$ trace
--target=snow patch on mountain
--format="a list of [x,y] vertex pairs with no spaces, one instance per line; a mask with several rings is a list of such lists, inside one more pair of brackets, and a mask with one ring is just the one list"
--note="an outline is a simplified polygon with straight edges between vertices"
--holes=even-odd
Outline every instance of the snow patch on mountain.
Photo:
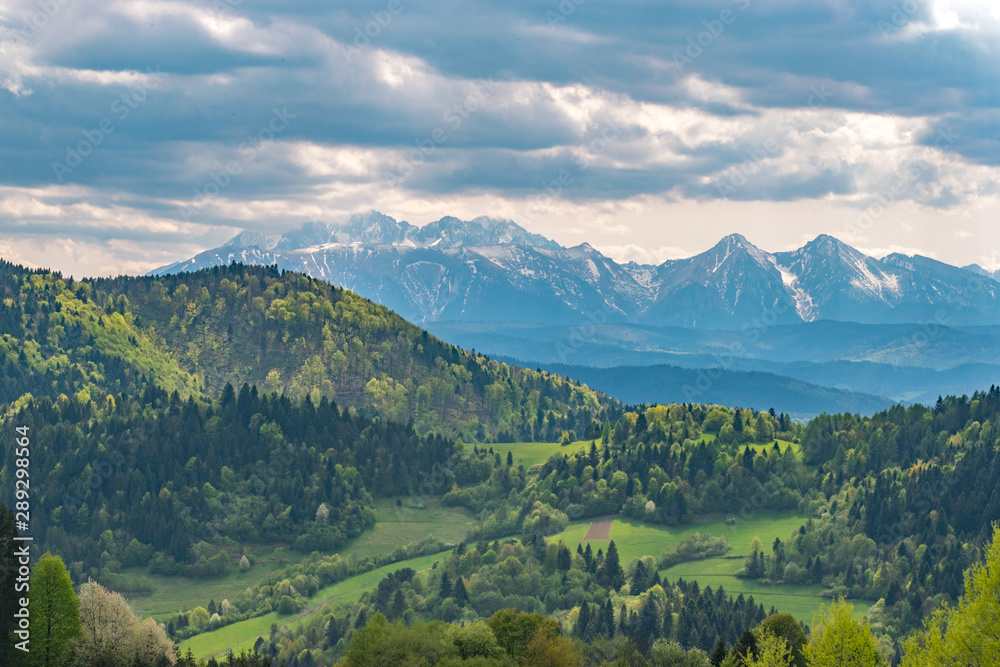
[[879,270],[878,275],[869,268],[867,262],[862,258],[855,258],[852,268],[858,273],[857,277],[851,280],[852,286],[870,295],[886,300],[886,293],[894,297],[901,296],[900,280],[897,275]]
[[796,312],[803,321],[807,322],[811,322],[815,320],[817,316],[816,311],[816,306],[810,294],[804,289],[798,285],[798,278],[786,267],[779,265],[776,260],[772,256],[772,262],[777,271],[780,273],[783,285],[790,291],[796,308]]
[[[150,272],[154,275],[192,271],[237,262],[299,271],[357,292],[392,309],[411,321],[511,322],[576,325],[584,313],[605,312],[616,322],[658,326],[736,328],[765,312],[778,312],[780,325],[827,319],[868,323],[906,323],[929,321],[940,308],[948,308],[956,323],[1000,324],[1000,286],[982,266],[954,267],[922,257],[892,256],[877,260],[825,234],[794,251],[767,253],[737,233],[727,236],[710,249],[691,258],[670,260],[657,265],[619,264],[585,243],[569,248],[528,231],[511,221],[481,217],[468,222],[450,216],[420,227],[371,211],[338,224],[313,222],[279,236],[245,231],[222,246]],[[790,302],[795,308],[773,310]],[[969,288],[969,280],[978,281],[976,290]]]

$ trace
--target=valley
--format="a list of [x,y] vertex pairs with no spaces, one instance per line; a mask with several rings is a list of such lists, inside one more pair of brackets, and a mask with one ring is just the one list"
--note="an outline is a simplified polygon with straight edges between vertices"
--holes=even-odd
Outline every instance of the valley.
[[[688,653],[732,645],[776,610],[809,625],[831,600],[848,599],[859,627],[876,628],[885,653],[899,655],[932,609],[960,598],[964,573],[987,552],[991,522],[1000,518],[994,424],[1000,421],[1000,388],[943,397],[928,405],[840,405],[842,411],[797,420],[790,412],[689,400],[618,401],[645,381],[678,385],[668,368],[640,367],[622,370],[621,385],[604,387],[582,367],[526,368],[447,344],[370,301],[296,273],[235,265],[157,278],[78,280],[1,264],[0,320],[9,328],[0,341],[0,392],[4,423],[31,429],[36,485],[33,530],[58,557],[68,580],[87,581],[80,595],[116,589],[130,599],[129,613],[155,618],[163,638],[197,660],[254,649],[279,662],[337,663],[354,642],[388,624],[406,633],[447,624],[501,623],[507,609],[550,622],[581,651],[638,641],[675,643]],[[0,487],[11,494],[17,463],[10,447],[0,467]],[[760,400],[780,399],[744,379]],[[595,521],[610,532],[584,539]]]

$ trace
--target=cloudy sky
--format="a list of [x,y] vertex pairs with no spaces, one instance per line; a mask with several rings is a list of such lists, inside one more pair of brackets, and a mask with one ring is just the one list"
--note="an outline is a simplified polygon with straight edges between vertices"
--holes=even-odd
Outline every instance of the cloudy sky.
[[139,273],[220,244],[241,230],[276,231],[372,209],[420,225],[447,215],[508,217],[567,246],[587,241],[617,259],[658,260],[701,252],[729,232],[740,232],[768,251],[790,249],[825,231],[877,256],[892,251],[927,254],[952,263],[1000,267],[1000,4],[965,0],[461,0],[198,0],[5,0],[0,5],[0,257],[81,275]]

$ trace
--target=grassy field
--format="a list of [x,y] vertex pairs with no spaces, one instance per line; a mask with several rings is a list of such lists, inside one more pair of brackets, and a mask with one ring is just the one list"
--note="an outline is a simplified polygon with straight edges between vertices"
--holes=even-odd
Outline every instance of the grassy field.
[[[400,498],[403,507],[396,508],[394,499],[381,499],[375,502],[376,524],[373,529],[350,541],[337,551],[343,558],[352,555],[359,557],[391,554],[396,547],[415,544],[430,537],[453,543],[459,543],[478,522],[466,509],[443,507],[438,499],[416,497],[408,498]],[[146,575],[143,568],[134,568],[130,573],[146,576],[153,581],[153,595],[137,596],[129,600],[137,614],[163,620],[175,613],[192,609],[197,606],[207,606],[211,599],[219,603],[224,599],[232,599],[271,574],[304,559],[305,555],[281,549],[261,548],[254,551],[256,557],[267,563],[253,566],[247,573],[239,572],[216,578],[200,579],[174,576]]]
[[[666,550],[673,549],[689,535],[700,533],[704,536],[724,536],[733,548],[728,556],[745,555],[753,538],[758,536],[768,554],[776,536],[784,541],[808,518],[795,512],[761,511],[749,519],[737,521],[736,525],[728,525],[723,517],[681,527],[665,527],[615,517],[610,537],[615,541],[624,567],[634,558],[649,555],[656,557]],[[830,602],[821,597],[824,587],[788,585],[763,586],[753,581],[743,580],[733,576],[742,566],[742,559],[719,558],[680,564],[661,571],[661,577],[673,582],[680,578],[697,581],[700,586],[724,587],[729,593],[751,595],[768,610],[772,607],[790,613],[808,624],[821,604]],[[574,552],[578,544],[590,544],[592,550],[607,549],[608,540],[583,540],[592,519],[572,524],[566,531],[548,539],[563,542]],[[865,614],[871,603],[854,600],[856,614]]]
[[[743,566],[742,560],[734,559],[714,558],[709,560],[682,563],[661,572],[661,576],[673,581],[682,578],[688,581],[697,581],[701,587],[710,586],[714,589],[721,585],[729,593],[735,596],[740,593],[753,596],[756,603],[764,605],[766,611],[773,607],[780,611],[790,613],[801,621],[811,625],[813,615],[818,611],[821,604],[829,605],[832,600],[820,598],[824,588],[817,585],[785,585],[763,586],[754,581],[741,579],[732,576]],[[857,615],[865,615],[872,603],[861,600],[851,600]]]
[[153,582],[153,595],[128,597],[129,601],[135,612],[144,617],[151,616],[163,622],[167,617],[180,611],[186,611],[198,606],[207,606],[211,599],[219,603],[224,599],[235,597],[273,573],[279,571],[289,564],[300,562],[306,556],[281,549],[255,549],[255,557],[267,562],[255,565],[248,572],[235,572],[225,576],[207,579],[146,574],[145,568],[132,568],[126,572],[146,577]]
[[402,508],[395,508],[396,499],[380,499],[375,502],[376,522],[374,528],[344,545],[339,551],[342,557],[353,555],[360,557],[389,554],[397,547],[419,543],[426,538],[435,538],[451,543],[459,543],[479,523],[472,514],[463,508],[442,507],[439,498],[401,497]]
[[[761,511],[748,520],[738,519],[736,525],[728,525],[722,516],[700,523],[676,527],[661,526],[615,517],[610,539],[614,539],[624,566],[632,559],[646,555],[657,557],[664,551],[674,549],[687,537],[699,532],[704,536],[724,536],[733,548],[729,555],[745,553],[753,537],[758,536],[762,543],[769,548],[776,536],[785,541],[807,518],[795,512]],[[575,522],[563,533],[550,537],[549,541],[562,541],[574,552],[578,544],[590,544],[594,553],[599,548],[606,550],[608,542],[604,540],[582,540],[591,522],[599,519],[589,519],[581,522]]]
[[[789,446],[790,447],[797,458],[801,459],[801,444],[779,439],[778,442],[783,454]],[[758,444],[754,444],[748,445],[756,452],[761,452],[768,453],[773,448],[774,440],[768,443]],[[742,450],[747,445],[741,445],[739,450]]]
[[[781,439],[777,439],[783,453],[790,445],[797,457],[801,458],[801,444]],[[773,447],[774,439],[763,443],[750,443],[749,445],[754,451],[759,452],[763,450],[769,450]],[[712,433],[703,433],[699,440],[709,444],[717,439],[717,435]],[[738,449],[741,451],[747,446],[746,444],[738,445]]]
[[[525,469],[543,463],[556,453],[569,455],[588,450],[592,440],[574,442],[564,447],[557,443],[505,443],[486,445],[495,451],[500,453],[502,457],[506,457],[509,451],[513,454],[515,465],[524,465]],[[801,457],[801,445],[784,440],[778,440],[783,452],[790,445],[798,457]],[[766,443],[754,444],[750,445],[756,452],[773,447],[773,440]],[[698,439],[709,444],[716,439],[716,435],[711,433],[705,433]],[[740,445],[741,450],[746,445]]]
[[[695,533],[713,536],[725,536],[733,548],[729,556],[745,554],[753,537],[758,537],[768,550],[776,537],[786,540],[807,518],[794,512],[763,511],[730,526],[722,516],[684,527],[663,527],[615,517],[610,538],[615,540],[624,566],[633,558],[646,555],[659,556],[663,551],[674,548],[686,537]],[[423,556],[383,567],[320,590],[309,600],[305,609],[296,615],[280,616],[275,612],[193,637],[180,645],[183,653],[190,647],[196,657],[219,656],[231,649],[238,651],[251,648],[258,636],[268,636],[272,623],[280,626],[299,624],[313,614],[324,614],[340,603],[357,600],[365,590],[376,585],[385,575],[402,567],[411,567],[421,572],[448,556],[450,552],[428,556]],[[772,606],[808,623],[823,601],[821,586],[761,586],[755,582],[738,579],[733,574],[743,565],[740,559],[716,558],[702,561],[681,564],[660,572],[662,576],[671,581],[681,578],[698,581],[701,586],[724,587],[729,593],[751,595],[768,610]],[[342,553],[370,554],[405,542],[392,542],[393,527],[409,537],[426,535],[426,530],[439,531],[435,536],[450,540],[445,531],[452,530],[454,535],[465,534],[461,522],[471,522],[471,517],[429,503],[426,510],[396,509],[393,500],[381,501],[378,508],[379,524],[384,526],[385,532],[371,531],[347,547]],[[566,531],[548,539],[562,542],[575,551],[577,544],[581,544],[592,520],[573,522]],[[592,550],[607,549],[608,540],[589,540]],[[856,612],[864,614],[871,604],[854,600]],[[449,520],[457,523],[452,528],[445,525]]]
[[434,562],[441,561],[450,555],[451,551],[429,556],[422,556],[379,568],[322,589],[310,598],[304,611],[297,614],[281,616],[274,612],[195,636],[181,643],[180,648],[182,655],[190,648],[196,658],[224,655],[231,649],[238,653],[244,650],[250,650],[259,635],[268,638],[272,623],[280,626],[300,624],[314,614],[325,614],[338,603],[357,600],[365,590],[376,585],[388,574],[404,567],[410,567],[420,572],[432,567]]
[[569,455],[581,451],[589,450],[591,440],[577,441],[563,447],[558,443],[505,443],[486,445],[486,447],[491,447],[505,459],[508,452],[512,452],[515,465],[523,465],[526,469],[545,462],[555,453]]

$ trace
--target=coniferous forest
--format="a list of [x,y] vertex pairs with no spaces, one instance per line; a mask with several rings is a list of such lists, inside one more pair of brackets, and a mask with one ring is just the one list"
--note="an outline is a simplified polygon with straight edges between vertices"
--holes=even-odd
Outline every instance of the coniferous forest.
[[[624,405],[567,378],[504,364],[445,343],[368,300],[303,275],[238,264],[167,277],[78,280],[4,263],[0,265],[0,401],[3,453],[0,463],[0,661],[3,665],[184,666],[477,665],[998,665],[997,589],[1000,564],[1000,388],[941,398],[933,405],[897,406],[871,416],[823,414],[803,424],[783,412],[704,404]],[[637,552],[627,535],[584,546],[555,538],[575,526],[618,519],[653,530],[686,530],[717,516],[732,525],[769,512],[803,516],[801,527],[768,543],[728,544],[723,536],[691,534],[675,548]],[[433,537],[361,554],[354,546],[379,530],[380,512],[413,496],[471,521],[463,537],[449,541]],[[669,574],[672,565],[727,559],[736,581],[762,592],[807,588],[825,602],[808,621],[747,594]],[[25,534],[32,537],[30,654],[19,650],[18,549]],[[185,586],[197,602],[143,617],[134,606],[172,586]],[[194,654],[198,640],[241,632],[248,622],[262,626],[233,652]],[[560,443],[536,465],[519,464],[512,453],[531,443]],[[358,590],[315,602],[324,591],[364,581]],[[227,581],[246,582],[224,600],[213,597]],[[254,555],[274,547],[286,555],[279,565]]]

